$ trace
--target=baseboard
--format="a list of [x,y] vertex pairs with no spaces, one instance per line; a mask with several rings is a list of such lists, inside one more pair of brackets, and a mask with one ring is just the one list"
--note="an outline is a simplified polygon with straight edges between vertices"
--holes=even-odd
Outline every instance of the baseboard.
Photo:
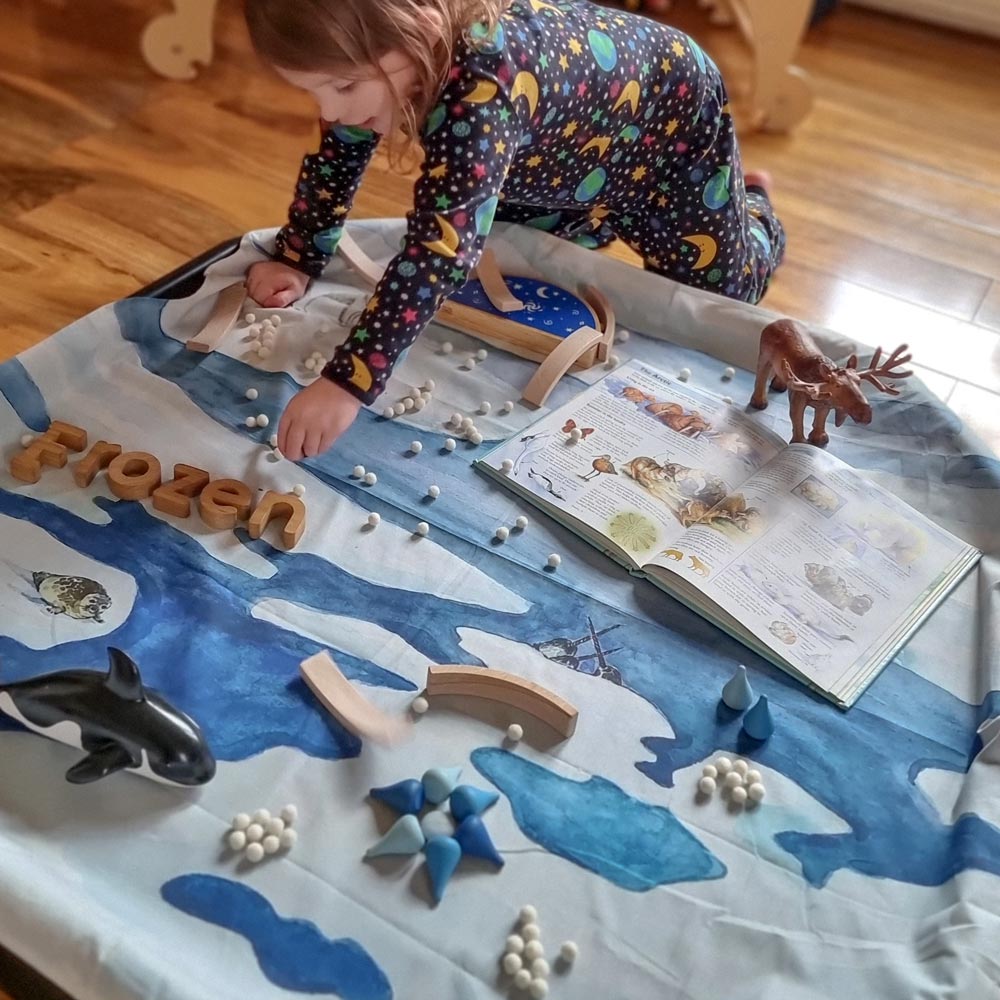
[[1000,37],[1000,4],[993,0],[849,0],[855,5],[943,25],[974,33]]

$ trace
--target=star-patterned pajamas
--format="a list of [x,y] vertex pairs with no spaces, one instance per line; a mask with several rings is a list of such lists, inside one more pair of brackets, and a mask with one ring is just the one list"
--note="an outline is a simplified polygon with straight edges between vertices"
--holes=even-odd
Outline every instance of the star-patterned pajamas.
[[[427,116],[420,139],[426,153],[402,250],[391,262],[357,326],[322,373],[367,404],[379,396],[395,362],[435,314],[442,301],[469,280],[495,218],[531,225],[593,248],[620,237],[642,256],[648,268],[693,286],[754,302],[760,298],[784,252],[784,233],[763,191],[746,189],[725,89],[716,66],[687,34],[635,15],[606,9],[585,1],[514,0],[493,33],[474,30],[459,45],[439,100]],[[288,225],[279,233],[276,258],[316,277],[334,252],[358,184],[379,140],[372,132],[350,127],[325,126],[320,151],[305,158]]]

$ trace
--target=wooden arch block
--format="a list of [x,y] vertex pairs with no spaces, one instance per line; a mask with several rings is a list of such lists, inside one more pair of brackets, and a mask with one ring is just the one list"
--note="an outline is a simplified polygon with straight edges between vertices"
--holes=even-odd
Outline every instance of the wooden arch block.
[[274,491],[268,491],[261,500],[252,515],[248,524],[248,530],[251,538],[256,539],[260,538],[269,522],[275,518],[287,518],[282,530],[282,542],[286,549],[294,548],[302,538],[306,524],[306,507],[300,498],[291,494],[281,494]]
[[136,501],[148,498],[161,483],[161,467],[157,458],[150,453],[142,452],[128,452],[115,457],[108,467],[107,478],[111,492],[122,500]]
[[551,392],[560,379],[571,369],[579,357],[602,341],[603,334],[594,328],[582,327],[559,344],[539,366],[522,393],[522,400],[535,407],[543,406]]

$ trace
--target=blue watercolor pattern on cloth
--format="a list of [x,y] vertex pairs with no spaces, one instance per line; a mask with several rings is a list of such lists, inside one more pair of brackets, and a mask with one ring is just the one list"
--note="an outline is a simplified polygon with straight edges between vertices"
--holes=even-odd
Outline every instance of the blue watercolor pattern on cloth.
[[593,872],[623,888],[634,891],[646,891],[663,884],[724,877],[727,868],[665,808],[647,804],[625,793],[620,787],[595,775],[583,783],[565,778],[509,752],[495,748],[479,748],[470,755],[473,765],[509,798],[516,821],[524,834],[547,850]]
[[43,397],[36,384],[19,360],[15,358],[0,365],[0,395],[4,396],[21,419],[32,430],[40,433],[47,430],[51,421]]
[[161,887],[161,896],[166,902],[190,915],[232,931],[245,937],[253,948],[263,974],[274,984],[284,989],[305,993],[333,993],[345,1000],[391,1000],[393,992],[390,982],[381,968],[358,942],[350,938],[330,939],[311,921],[281,917],[264,896],[247,886],[231,880],[204,874],[188,874],[170,880]]
[[[145,681],[199,721],[218,759],[236,761],[284,744],[328,760],[358,755],[361,743],[315,706],[298,676],[297,663],[321,647],[293,631],[252,617],[252,606],[269,597],[381,625],[435,662],[469,662],[460,642],[459,628],[479,629],[524,644],[585,632],[588,616],[601,628],[620,623],[623,649],[614,657],[625,688],[650,702],[673,727],[674,737],[651,735],[642,741],[655,758],[635,763],[650,780],[670,788],[675,772],[722,750],[748,755],[785,775],[847,823],[851,832],[834,835],[779,832],[778,843],[800,861],[806,880],[819,887],[839,868],[925,885],[943,883],[962,870],[979,869],[1000,875],[1000,829],[972,814],[948,824],[929,805],[915,778],[927,767],[965,773],[977,748],[976,727],[1000,711],[1000,692],[988,691],[979,704],[968,704],[905,666],[905,654],[889,665],[850,714],[839,712],[798,683],[647,583],[628,582],[629,607],[615,606],[608,561],[566,530],[547,527],[563,552],[577,561],[576,588],[563,581],[556,591],[549,576],[471,539],[504,491],[485,482],[468,465],[424,452],[429,461],[450,462],[455,485],[436,502],[454,531],[436,532],[435,541],[529,603],[525,615],[507,614],[431,595],[406,593],[355,577],[329,560],[303,553],[283,552],[236,532],[243,545],[275,566],[273,576],[263,581],[212,557],[181,529],[149,515],[141,505],[96,499],[111,520],[100,527],[46,502],[0,489],[0,512],[37,525],[74,550],[133,575],[138,591],[132,615],[114,634],[38,652],[0,635],[0,662],[6,681],[67,667],[101,667],[111,642],[135,656]],[[160,330],[161,301],[134,300],[117,304],[115,313],[148,370],[175,380],[197,406],[227,428],[243,424],[235,400],[243,398],[248,366],[220,355],[196,356]],[[380,481],[385,501],[343,480],[336,470],[367,458],[360,446],[401,455],[417,433],[362,412],[366,421],[329,455],[308,466],[329,487],[377,511],[386,522],[412,527],[404,471],[388,462]],[[736,661],[753,670],[755,690],[769,698],[781,738],[755,748],[741,746],[739,719],[716,716],[718,696]],[[937,467],[946,457],[930,455],[924,477],[987,486],[993,471],[981,459],[966,458],[965,471]],[[347,676],[368,683],[412,691],[409,680],[342,652],[337,658]],[[972,611],[950,600],[935,613],[940,626],[958,638],[973,626]],[[258,372],[254,382],[275,409],[295,390],[291,378]],[[880,774],[877,793],[859,794],[857,774]],[[20,364],[7,365],[8,385],[29,378]],[[184,588],[172,585],[173,567],[189,567]],[[675,669],[662,670],[666,651]],[[18,725],[0,716],[0,729]]]

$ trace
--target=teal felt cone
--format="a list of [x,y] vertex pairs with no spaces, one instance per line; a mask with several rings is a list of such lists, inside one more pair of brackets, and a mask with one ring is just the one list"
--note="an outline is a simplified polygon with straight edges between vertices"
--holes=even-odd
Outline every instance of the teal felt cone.
[[436,836],[428,840],[424,848],[432,896],[438,904],[442,899],[449,882],[462,857],[462,849],[456,840],[449,836]]
[[425,803],[425,793],[423,783],[414,779],[407,779],[391,785],[371,789],[369,793],[371,797],[388,805],[400,814],[419,813]]
[[752,738],[759,741],[765,741],[771,736],[774,730],[774,725],[768,705],[767,697],[762,695],[750,710],[745,715],[743,721],[743,731]]
[[461,847],[463,854],[484,859],[489,861],[501,868],[504,864],[504,860],[495,847],[481,818],[477,815],[469,815],[461,822],[456,830],[454,835]]
[[745,665],[740,664],[730,680],[725,685],[722,691],[722,700],[729,708],[735,711],[743,711],[747,709],[753,704],[754,694],[747,678]]
[[366,851],[365,858],[387,855],[413,855],[419,852],[425,845],[425,837],[419,821],[415,815],[407,814],[400,817],[379,841]]
[[487,809],[498,801],[499,795],[496,791],[480,789],[469,785],[459,785],[451,792],[450,803],[451,812],[456,821],[460,822],[470,815],[480,815]]

